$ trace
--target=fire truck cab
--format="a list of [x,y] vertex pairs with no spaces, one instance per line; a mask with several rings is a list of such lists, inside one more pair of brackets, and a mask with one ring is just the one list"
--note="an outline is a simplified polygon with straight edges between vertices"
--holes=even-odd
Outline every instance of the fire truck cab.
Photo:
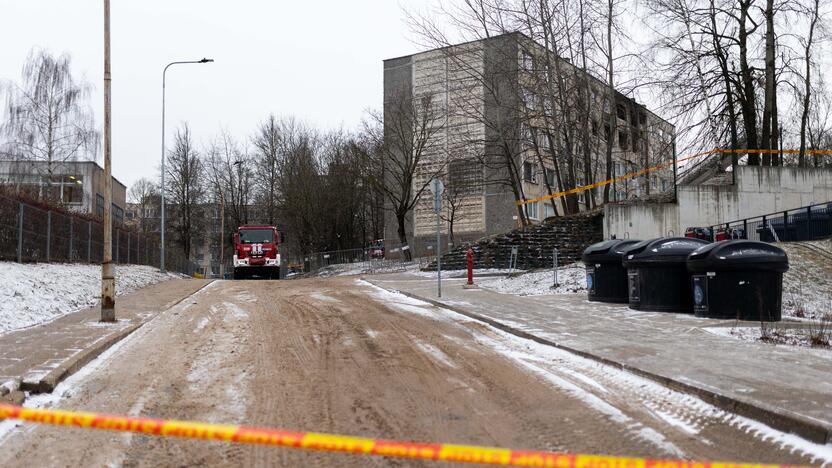
[[282,234],[273,226],[240,226],[233,236],[234,245],[233,266],[233,279],[240,279],[254,276],[269,279],[280,279],[280,272],[281,258],[278,246],[282,241]]

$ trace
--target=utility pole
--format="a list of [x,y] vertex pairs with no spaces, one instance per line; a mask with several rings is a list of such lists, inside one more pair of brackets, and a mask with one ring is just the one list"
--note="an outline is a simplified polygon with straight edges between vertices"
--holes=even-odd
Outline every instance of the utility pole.
[[115,281],[112,260],[112,186],[111,163],[111,82],[110,59],[110,0],[104,0],[104,134],[104,198],[103,241],[102,281],[101,296],[101,314],[100,321],[105,322],[115,322]]
[[224,200],[224,196],[220,189],[221,210],[220,215],[221,230],[220,239],[220,263],[219,267],[220,279],[224,279],[224,238],[224,209],[225,205]]

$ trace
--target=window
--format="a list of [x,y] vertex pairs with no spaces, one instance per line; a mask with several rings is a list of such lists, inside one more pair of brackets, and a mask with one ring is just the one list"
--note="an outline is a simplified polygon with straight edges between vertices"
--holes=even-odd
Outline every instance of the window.
[[619,130],[619,147],[623,150],[627,150],[629,141],[628,137],[628,133],[624,130]]
[[599,132],[599,124],[597,120],[596,119],[592,119],[591,126],[592,124],[592,134],[596,136],[598,136]]
[[538,207],[539,209],[538,203],[540,202],[530,202],[525,205],[526,207],[526,213],[529,218],[534,220],[538,220],[539,219],[538,214]]
[[523,90],[522,98],[524,105],[527,110],[537,110],[537,100],[535,94],[531,91],[527,89]]
[[[119,207],[113,203],[112,206],[112,210],[113,222],[119,224],[123,223],[124,214],[123,209]],[[103,202],[102,205],[103,207]]]
[[103,218],[104,212],[104,197],[100,194],[96,194],[96,201],[95,212],[97,216]]
[[522,66],[524,70],[529,71],[534,70],[535,66],[534,59],[531,54],[527,52],[522,52]]
[[641,142],[642,144],[641,136],[641,132],[637,130],[633,130],[632,134],[633,150],[635,152],[639,152],[641,149]]
[[556,215],[555,211],[551,203],[551,201],[546,201],[543,205],[544,219],[547,218],[552,217]]
[[524,161],[523,166],[523,175],[524,181],[537,184],[537,173],[536,168],[534,163],[528,161]]
[[527,124],[521,124],[521,139],[523,143],[530,146],[533,140],[532,131],[531,127]]
[[614,165],[615,176],[619,177],[624,175],[625,173],[625,169],[624,165],[618,162],[615,162]]
[[[580,191],[582,192],[578,192],[578,202],[580,203],[584,203],[585,201],[585,197],[586,191]],[[583,178],[578,178],[577,181],[577,187],[581,187],[585,185],[585,182]]]
[[645,112],[640,112],[639,115],[639,124],[641,125],[645,125],[647,121],[647,117]]
[[627,119],[627,114],[625,106],[623,104],[619,104],[616,106],[617,116],[618,118],[626,121]]
[[546,180],[550,187],[553,187],[555,184],[555,173],[554,169],[547,168],[544,169]]
[[604,141],[609,140],[609,139],[611,135],[611,130],[609,124],[605,124],[604,127]]

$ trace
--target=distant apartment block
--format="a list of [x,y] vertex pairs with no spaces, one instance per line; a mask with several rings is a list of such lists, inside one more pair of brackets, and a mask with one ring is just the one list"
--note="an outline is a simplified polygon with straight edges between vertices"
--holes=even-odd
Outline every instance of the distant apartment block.
[[[44,161],[14,161],[0,160],[0,185],[13,187],[17,190],[34,198],[48,199],[61,204],[71,211],[103,217],[104,207],[104,170],[97,163],[90,161],[53,162],[51,165]],[[126,207],[126,186],[113,177],[112,192],[113,221],[121,224],[124,220],[124,211]]]
[[[405,100],[431,103],[432,120],[442,127],[431,136],[417,170],[414,190],[437,171],[447,187],[462,186],[457,192],[454,232],[457,242],[507,231],[517,226],[517,195],[505,181],[511,176],[521,180],[519,198],[527,200],[564,190],[606,179],[606,141],[613,138],[612,176],[621,176],[644,168],[672,162],[674,158],[675,128],[632,99],[616,92],[613,106],[609,105],[608,88],[603,82],[575,68],[521,33],[512,33],[384,61],[384,111],[386,119]],[[552,125],[561,111],[536,91],[540,89],[537,75],[548,60],[548,67],[556,59],[563,75],[574,88],[576,80],[585,80],[590,97],[588,125],[590,164],[588,172],[583,162],[568,165],[562,157],[557,167],[546,148],[556,147],[544,139],[556,132]],[[668,164],[664,169],[651,172],[649,176],[618,182],[611,187],[610,201],[628,200],[671,190],[673,186],[673,164]],[[414,249],[430,244],[435,235],[435,218],[429,191],[412,211],[406,231]],[[538,222],[555,214],[551,202],[536,202],[524,206],[530,222]],[[387,213],[385,221],[385,238],[397,240],[395,217]],[[590,191],[577,196],[578,209],[584,210]],[[591,206],[602,205],[602,193],[599,189]],[[511,158],[514,174],[510,174],[504,158]],[[615,116],[615,129],[609,126],[611,111]],[[574,183],[563,183],[570,170]],[[443,223],[442,232],[447,235],[447,223]],[[558,214],[564,213],[558,200]]]

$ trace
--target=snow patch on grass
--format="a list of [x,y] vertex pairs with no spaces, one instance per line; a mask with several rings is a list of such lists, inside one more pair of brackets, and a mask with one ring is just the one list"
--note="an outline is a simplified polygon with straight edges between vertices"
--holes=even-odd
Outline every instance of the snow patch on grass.
[[[0,262],[0,333],[35,325],[52,320],[64,315],[96,305],[99,301],[101,284],[101,267],[97,265],[81,264],[22,264],[11,262]],[[136,265],[116,265],[116,295],[122,295],[152,284],[183,276],[175,273],[161,273],[155,267]]]
[[553,288],[554,274],[551,269],[528,272],[515,276],[494,279],[490,278],[477,281],[478,285],[482,288],[491,290],[499,293],[523,296],[531,296],[561,294],[586,293],[586,281],[585,266],[581,262],[558,268],[558,286]]

